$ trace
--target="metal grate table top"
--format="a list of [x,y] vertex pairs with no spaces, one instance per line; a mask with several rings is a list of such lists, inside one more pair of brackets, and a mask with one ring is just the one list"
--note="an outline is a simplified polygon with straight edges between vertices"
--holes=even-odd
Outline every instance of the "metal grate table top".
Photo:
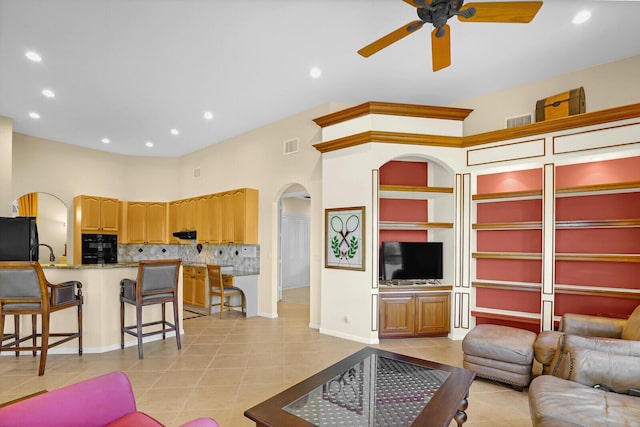
[[360,426],[364,427],[385,426],[409,426],[423,410],[451,373],[389,358],[376,354],[372,354],[330,380],[283,407],[283,410],[317,426]]

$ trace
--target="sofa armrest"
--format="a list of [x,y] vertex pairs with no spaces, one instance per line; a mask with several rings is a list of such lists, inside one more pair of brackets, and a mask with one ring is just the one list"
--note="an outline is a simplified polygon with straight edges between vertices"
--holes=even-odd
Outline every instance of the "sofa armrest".
[[93,378],[23,400],[7,406],[0,408],[0,426],[8,425],[18,427],[25,426],[48,425],[64,426],[81,425],[86,427],[103,426],[129,413],[136,411],[135,399],[131,385],[125,374],[121,372],[114,372]]
[[603,385],[618,393],[628,394],[630,388],[640,388],[640,358],[634,356],[614,354],[596,350],[583,348],[573,348],[562,361],[559,371],[567,375],[567,379],[591,387],[597,384]]
[[562,317],[559,328],[559,331],[569,334],[596,337],[620,338],[627,321],[626,319],[609,318],[596,316],[568,313],[565,313]]

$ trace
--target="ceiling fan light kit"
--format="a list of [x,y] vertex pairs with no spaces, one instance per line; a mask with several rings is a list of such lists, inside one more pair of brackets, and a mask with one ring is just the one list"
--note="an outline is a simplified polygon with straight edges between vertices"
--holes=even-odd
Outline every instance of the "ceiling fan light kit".
[[456,15],[461,22],[527,23],[531,22],[542,5],[542,1],[490,2],[475,2],[464,5],[464,0],[402,0],[417,8],[418,20],[413,21],[386,35],[359,50],[358,53],[364,57],[369,57],[421,28],[427,23],[433,25],[434,29],[431,36],[432,48],[432,59],[433,71],[437,71],[451,65],[450,28],[447,21]]

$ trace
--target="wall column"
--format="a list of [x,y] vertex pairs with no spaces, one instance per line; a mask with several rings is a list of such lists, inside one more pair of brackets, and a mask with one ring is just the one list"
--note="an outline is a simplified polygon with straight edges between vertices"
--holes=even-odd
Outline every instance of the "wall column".
[[469,260],[471,259],[470,239],[471,221],[471,179],[470,174],[456,174],[455,201],[455,242],[456,246],[455,253],[455,272],[453,288],[452,319],[452,327],[451,336],[455,339],[459,339],[466,335],[471,326],[471,285]]
[[544,165],[543,180],[543,208],[542,229],[543,233],[542,268],[541,316],[540,330],[543,331],[553,330],[555,273],[555,168],[553,163]]
[[12,152],[12,120],[8,118],[0,116],[0,216],[10,216],[11,210],[10,206],[13,200],[12,189],[12,161],[13,157]]

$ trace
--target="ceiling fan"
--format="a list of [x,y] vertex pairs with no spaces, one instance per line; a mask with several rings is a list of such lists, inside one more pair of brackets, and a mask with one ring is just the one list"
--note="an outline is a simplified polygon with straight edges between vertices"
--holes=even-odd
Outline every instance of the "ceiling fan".
[[479,2],[469,3],[463,7],[464,0],[402,0],[417,8],[417,13],[420,20],[413,21],[360,49],[358,53],[364,57],[368,57],[397,41],[420,29],[426,22],[431,24],[435,27],[431,34],[433,72],[448,67],[451,63],[450,34],[450,28],[447,21],[454,16],[458,16],[459,21],[466,22],[529,23],[535,16],[542,5],[542,1],[488,2]]

